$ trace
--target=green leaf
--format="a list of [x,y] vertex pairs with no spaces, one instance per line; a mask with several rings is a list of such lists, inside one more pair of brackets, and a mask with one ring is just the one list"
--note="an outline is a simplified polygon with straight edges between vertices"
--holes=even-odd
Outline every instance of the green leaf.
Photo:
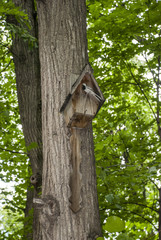
[[104,229],[108,231],[109,232],[120,232],[124,230],[125,226],[125,224],[123,220],[120,219],[122,218],[115,216],[111,216],[106,220],[106,224],[104,225]]
[[38,144],[36,142],[32,142],[28,147],[27,145],[27,150],[29,151],[38,147]]

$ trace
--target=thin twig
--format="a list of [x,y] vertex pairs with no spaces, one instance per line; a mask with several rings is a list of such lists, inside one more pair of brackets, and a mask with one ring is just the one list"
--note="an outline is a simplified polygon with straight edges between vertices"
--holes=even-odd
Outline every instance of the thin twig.
[[151,179],[149,179],[155,186],[159,192],[159,188],[155,182]]
[[19,152],[7,149],[5,149],[1,147],[0,148],[1,150],[9,152],[16,154],[24,154],[22,155],[26,154],[25,155],[28,153],[24,152]]
[[158,57],[158,81],[160,84],[160,77],[159,79],[160,73],[160,67],[161,61],[160,63],[161,58],[160,60],[160,54]]
[[[122,210],[125,211],[126,211],[138,216],[148,222],[158,231],[158,228],[148,219],[142,216],[142,215],[132,211],[125,209]],[[114,209],[114,208],[112,209],[118,211],[121,209]]]
[[128,154],[130,161],[131,159],[130,154],[131,153],[127,151],[128,148],[123,138],[122,137],[121,132],[119,130],[119,135],[121,139],[126,150]]
[[160,62],[160,56],[158,56],[158,78],[156,82],[157,92],[157,118],[158,132],[160,139],[161,141],[161,136],[160,121],[160,85],[159,76]]
[[11,59],[4,69],[1,71],[0,72],[1,73],[5,71],[11,63],[13,59]]
[[126,203],[122,203],[125,204],[131,204],[145,207],[146,208],[152,209],[150,210],[157,212],[155,213],[159,213],[160,212],[152,207],[150,207],[146,205],[140,203],[136,203],[128,202]]
[[120,82],[122,83],[115,81],[110,81],[106,83],[107,85],[112,84],[119,84],[117,85],[128,84],[129,86],[129,84],[137,86],[137,84],[136,83],[128,82]]
[[149,101],[144,91],[141,87],[139,83],[136,79],[133,73],[132,72],[131,68],[129,67],[127,63],[123,60],[124,63],[127,68],[130,72],[130,73],[134,80],[137,84],[140,90],[144,96],[152,112],[154,116],[154,117],[156,120],[157,122],[157,118],[155,113],[150,102]]
[[153,72],[150,66],[147,58],[146,55],[142,54],[142,55],[144,58],[146,62],[150,72],[151,72],[152,75],[155,83],[156,83],[156,77],[155,77]]

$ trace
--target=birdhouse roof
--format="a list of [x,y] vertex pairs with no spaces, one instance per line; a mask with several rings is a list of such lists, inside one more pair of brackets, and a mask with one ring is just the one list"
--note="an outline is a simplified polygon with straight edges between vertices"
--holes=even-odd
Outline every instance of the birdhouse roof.
[[64,110],[70,99],[73,94],[84,79],[92,83],[93,86],[94,84],[94,87],[97,93],[101,97],[102,101],[100,102],[102,102],[101,106],[105,100],[103,95],[96,80],[93,75],[93,70],[89,63],[84,67],[84,68],[81,73],[79,77],[78,77],[74,83],[71,88],[71,91],[66,98],[60,110],[60,112],[64,111]]

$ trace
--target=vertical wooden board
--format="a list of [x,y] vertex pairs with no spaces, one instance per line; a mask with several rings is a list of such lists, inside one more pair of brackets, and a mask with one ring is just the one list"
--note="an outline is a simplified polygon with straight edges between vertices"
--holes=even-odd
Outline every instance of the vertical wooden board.
[[70,207],[74,212],[78,212],[80,210],[81,206],[81,177],[80,166],[82,159],[81,148],[80,137],[80,133],[81,129],[77,128],[72,128],[71,131],[72,133],[70,142],[71,146],[71,157],[72,171],[70,179],[70,185],[71,193],[70,200],[71,204]]

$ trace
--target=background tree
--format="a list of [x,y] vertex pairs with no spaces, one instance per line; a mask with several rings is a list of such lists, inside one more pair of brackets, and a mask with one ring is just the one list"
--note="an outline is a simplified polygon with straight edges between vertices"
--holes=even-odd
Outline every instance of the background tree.
[[[41,186],[42,172],[42,138],[41,107],[41,83],[40,74],[39,59],[38,48],[36,45],[36,40],[38,37],[38,30],[36,14],[36,7],[34,1],[30,0],[26,2],[27,1],[18,1],[14,0],[15,6],[24,11],[27,15],[29,24],[27,25],[21,21],[17,21],[14,15],[9,14],[7,17],[7,23],[19,29],[14,36],[12,31],[13,40],[12,43],[12,50],[15,69],[16,79],[17,92],[19,108],[20,116],[24,134],[25,142],[27,149],[27,154],[29,158],[32,172],[32,176],[30,176],[30,181],[34,187],[34,191],[28,187],[27,194],[27,201],[26,205],[25,216],[30,218],[29,215],[30,212],[33,207],[33,197],[37,197],[41,191],[40,186]],[[40,230],[39,227],[39,212],[35,208],[34,212],[33,225],[34,233],[33,238],[36,238]],[[24,234],[24,238],[32,239],[31,231],[28,231],[28,226],[27,222],[25,223],[26,229]],[[33,39],[34,46],[31,41],[29,43],[29,38]],[[31,225],[30,221],[28,225]]]
[[[24,138],[21,130],[17,100],[15,78],[13,60],[11,50],[11,36],[9,33],[12,29],[13,35],[16,31],[13,25],[6,24],[6,14],[14,15],[17,19],[27,23],[27,15],[26,15],[18,9],[14,7],[13,3],[4,1],[1,1],[0,6],[0,16],[1,14],[0,23],[0,59],[1,57],[0,66],[0,133],[1,131],[0,140],[1,138],[0,146],[0,150],[1,172],[0,176],[1,182],[1,196],[0,196],[3,209],[0,213],[4,216],[1,219],[1,230],[0,239],[22,239],[23,233],[24,211],[25,210],[26,190],[28,186],[28,171],[29,169],[28,164],[28,160],[25,153],[26,151],[24,142]],[[13,185],[13,181],[15,186],[13,190],[9,190],[4,186],[3,188],[3,182]],[[8,219],[10,219],[10,223],[13,221],[14,225],[8,223]],[[30,229],[28,229],[31,233],[31,223],[30,225]]]

